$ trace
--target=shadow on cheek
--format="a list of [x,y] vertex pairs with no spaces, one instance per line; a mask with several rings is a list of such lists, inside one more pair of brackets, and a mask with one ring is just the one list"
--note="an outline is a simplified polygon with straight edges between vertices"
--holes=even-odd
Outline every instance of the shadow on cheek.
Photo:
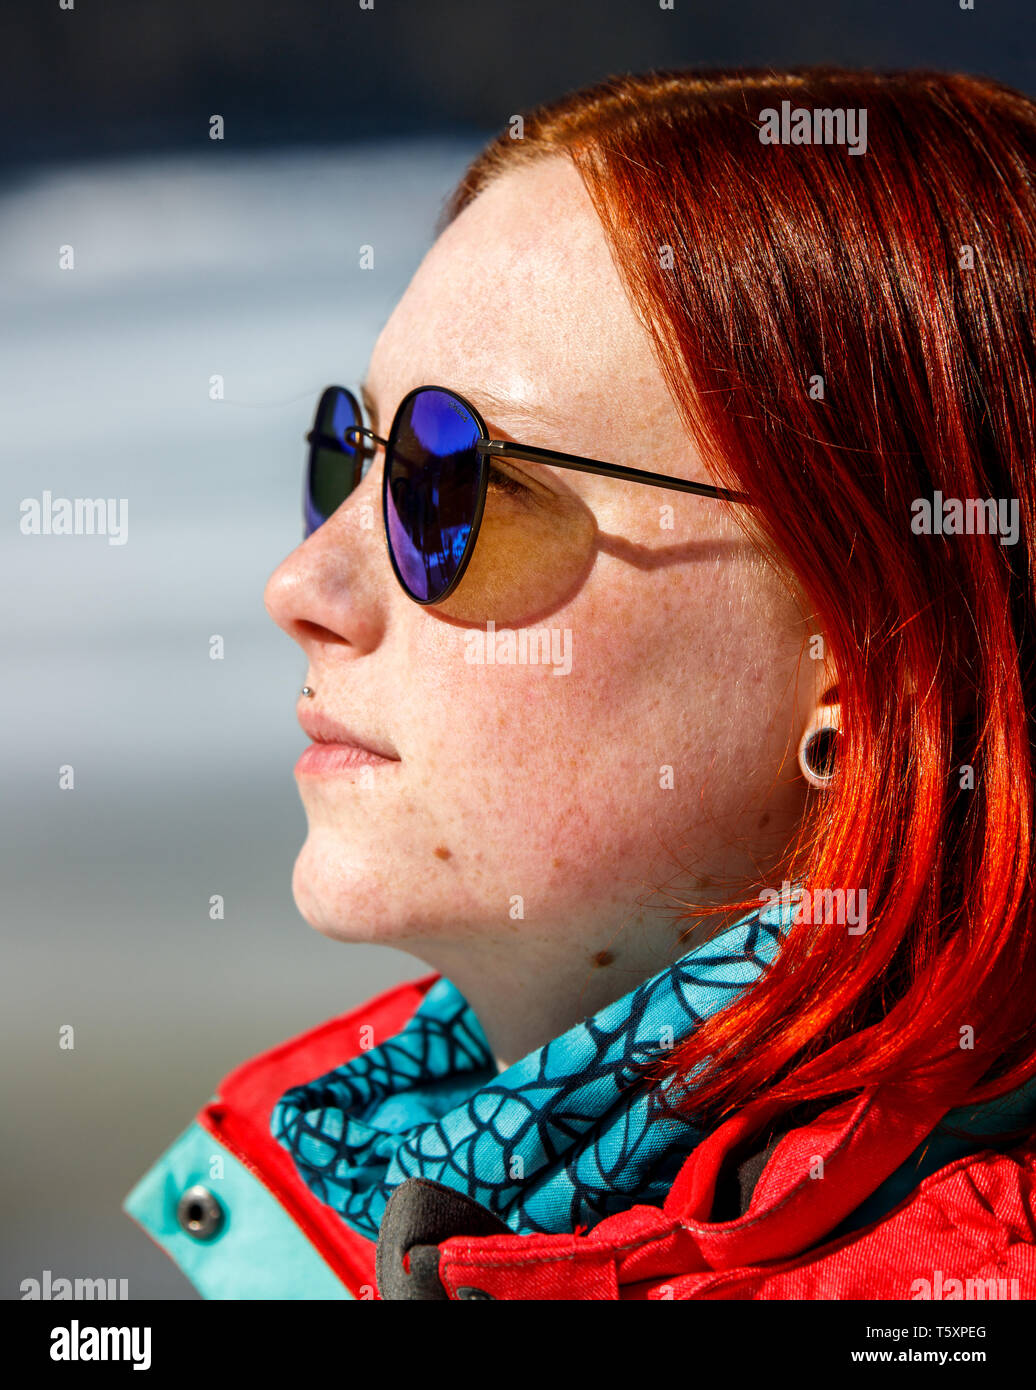
[[455,592],[431,611],[462,623],[483,623],[491,619],[499,625],[524,626],[560,607],[580,588],[592,566],[596,551],[597,528],[593,514],[580,500],[556,495],[548,501],[487,498],[486,509],[472,558]]

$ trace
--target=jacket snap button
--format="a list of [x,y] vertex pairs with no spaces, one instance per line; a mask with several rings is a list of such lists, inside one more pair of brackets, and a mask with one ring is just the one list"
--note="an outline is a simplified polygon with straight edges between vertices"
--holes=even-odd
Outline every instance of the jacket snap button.
[[224,1213],[219,1202],[209,1189],[202,1185],[194,1185],[183,1192],[177,1206],[177,1219],[182,1229],[193,1238],[200,1240],[209,1240],[223,1227]]

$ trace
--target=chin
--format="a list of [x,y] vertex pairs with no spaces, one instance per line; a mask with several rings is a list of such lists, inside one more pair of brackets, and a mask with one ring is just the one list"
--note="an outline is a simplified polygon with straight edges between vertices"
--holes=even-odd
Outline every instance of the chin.
[[292,891],[298,911],[311,928],[336,941],[400,946],[406,949],[406,942],[437,931],[428,920],[428,905],[420,891],[411,893],[409,902],[399,900],[400,876],[383,856],[377,866],[349,852],[340,841],[310,834],[296,858],[292,878]]

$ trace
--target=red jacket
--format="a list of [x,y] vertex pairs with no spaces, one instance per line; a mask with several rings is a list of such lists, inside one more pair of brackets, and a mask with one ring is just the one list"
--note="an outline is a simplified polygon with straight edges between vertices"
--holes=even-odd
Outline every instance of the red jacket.
[[[1005,1152],[976,1151],[929,1174],[881,1218],[841,1236],[833,1233],[923,1142],[944,1111],[919,1109],[916,1099],[885,1086],[832,1109],[781,1139],[761,1173],[744,1216],[718,1224],[709,1220],[717,1177],[729,1157],[769,1118],[767,1101],[747,1109],[713,1132],[685,1161],[663,1207],[638,1205],[573,1235],[455,1234],[438,1241],[438,1278],[448,1298],[541,1299],[867,1299],[1036,1298],[1036,1139]],[[360,1007],[261,1054],[232,1071],[190,1127],[136,1185],[123,1206],[178,1263],[207,1297],[380,1297],[375,1270],[376,1246],[319,1201],[298,1175],[291,1156],[269,1133],[272,1107],[288,1088],[323,1074],[359,1052],[361,1025],[384,1037],[403,1028],[437,974],[390,989]]]

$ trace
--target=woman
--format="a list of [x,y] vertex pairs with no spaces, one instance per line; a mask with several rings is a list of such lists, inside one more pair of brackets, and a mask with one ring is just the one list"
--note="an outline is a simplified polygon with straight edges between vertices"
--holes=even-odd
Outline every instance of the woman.
[[1031,895],[1035,604],[1031,564],[1036,353],[1033,338],[1036,106],[1007,88],[963,76],[819,72],[663,74],[617,79],[516,120],[473,164],[447,207],[441,232],[373,348],[361,409],[340,387],[324,394],[311,438],[306,539],[269,580],[267,608],[309,659],[298,719],[314,741],[296,768],[310,829],[293,877],[301,914],[329,938],[399,946],[435,971],[244,1064],[125,1203],[207,1297],[562,1298],[1036,1297],[1032,1231],[1036,1050],[1030,991],[1036,968]]

